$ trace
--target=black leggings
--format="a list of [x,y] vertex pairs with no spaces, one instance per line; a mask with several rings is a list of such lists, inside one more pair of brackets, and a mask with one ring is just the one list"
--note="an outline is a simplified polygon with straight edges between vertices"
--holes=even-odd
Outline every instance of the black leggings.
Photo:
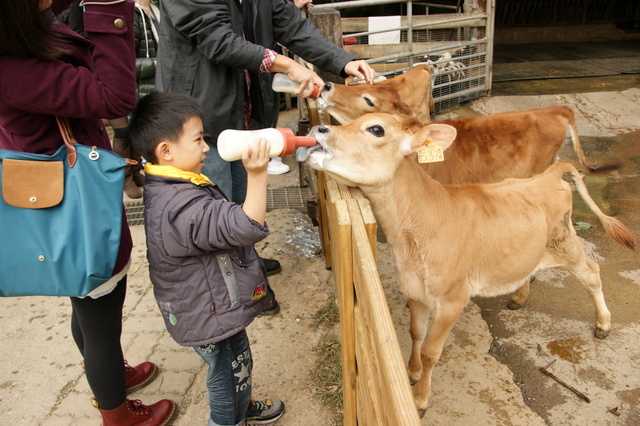
[[124,403],[126,398],[124,359],[120,340],[122,327],[122,313],[126,290],[127,279],[126,275],[110,294],[94,299],[87,297],[83,299],[79,298],[71,298],[72,311],[71,328],[73,338],[83,357],[87,380],[100,409],[109,410],[116,408]]

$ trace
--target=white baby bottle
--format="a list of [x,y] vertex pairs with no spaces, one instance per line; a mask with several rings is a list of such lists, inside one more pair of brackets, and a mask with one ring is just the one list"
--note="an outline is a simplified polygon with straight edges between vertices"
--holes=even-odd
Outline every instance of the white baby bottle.
[[217,146],[218,152],[221,158],[227,161],[233,161],[241,159],[243,150],[246,145],[254,142],[261,138],[269,140],[271,145],[269,155],[271,158],[280,156],[289,155],[294,152],[296,147],[310,146],[314,146],[316,142],[315,138],[306,136],[295,136],[292,130],[288,128],[267,128],[258,130],[238,130],[228,129],[221,132],[217,140]]
[[[275,73],[273,78],[272,85],[272,89],[276,92],[289,93],[293,94],[297,92],[300,88],[300,84],[295,82],[284,73]],[[318,85],[314,84],[314,89],[313,93],[309,98],[315,99],[318,97],[320,89]]]

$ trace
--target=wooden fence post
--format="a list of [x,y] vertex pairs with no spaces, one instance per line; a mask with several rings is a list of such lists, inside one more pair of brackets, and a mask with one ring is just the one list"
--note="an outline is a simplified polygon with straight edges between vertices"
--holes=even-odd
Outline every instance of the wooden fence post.
[[[343,47],[342,36],[341,16],[338,10],[330,8],[323,8],[316,11],[313,7],[309,11],[309,18],[314,25],[330,40],[338,47]],[[344,83],[344,79],[332,73],[320,71],[314,67],[314,69],[323,80],[342,84]]]
[[341,333],[341,348],[343,396],[343,426],[357,426],[357,408],[356,385],[357,376],[356,367],[354,309],[355,298],[353,280],[353,264],[351,254],[352,237],[351,222],[345,200],[340,199],[335,182],[328,182],[327,187],[329,218],[331,225],[332,243],[336,252],[341,254],[335,258],[333,270],[339,306]]

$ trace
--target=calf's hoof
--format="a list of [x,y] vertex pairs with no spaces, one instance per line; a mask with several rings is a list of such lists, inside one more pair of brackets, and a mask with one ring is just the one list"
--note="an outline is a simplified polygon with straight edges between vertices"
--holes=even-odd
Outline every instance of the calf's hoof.
[[519,310],[523,305],[516,302],[512,300],[507,305],[508,309],[511,310]]
[[420,418],[423,418],[426,412],[426,409],[418,409],[418,413]]
[[596,326],[594,333],[594,336],[599,339],[605,339],[610,334],[610,330],[605,330],[601,328]]

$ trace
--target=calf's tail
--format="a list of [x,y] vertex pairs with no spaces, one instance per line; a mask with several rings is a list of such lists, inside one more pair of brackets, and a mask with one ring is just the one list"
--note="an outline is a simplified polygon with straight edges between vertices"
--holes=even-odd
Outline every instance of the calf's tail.
[[577,130],[574,113],[570,108],[564,106],[562,113],[568,123],[571,138],[574,150],[582,166],[592,173],[602,173],[620,169],[620,163],[616,162],[612,162],[596,164],[593,164],[588,161],[581,145]]
[[606,215],[598,206],[591,197],[582,178],[577,170],[571,163],[565,162],[561,162],[563,166],[563,172],[569,174],[579,194],[587,205],[598,217],[608,235],[618,243],[630,249],[635,250],[636,240],[630,230],[616,218]]

